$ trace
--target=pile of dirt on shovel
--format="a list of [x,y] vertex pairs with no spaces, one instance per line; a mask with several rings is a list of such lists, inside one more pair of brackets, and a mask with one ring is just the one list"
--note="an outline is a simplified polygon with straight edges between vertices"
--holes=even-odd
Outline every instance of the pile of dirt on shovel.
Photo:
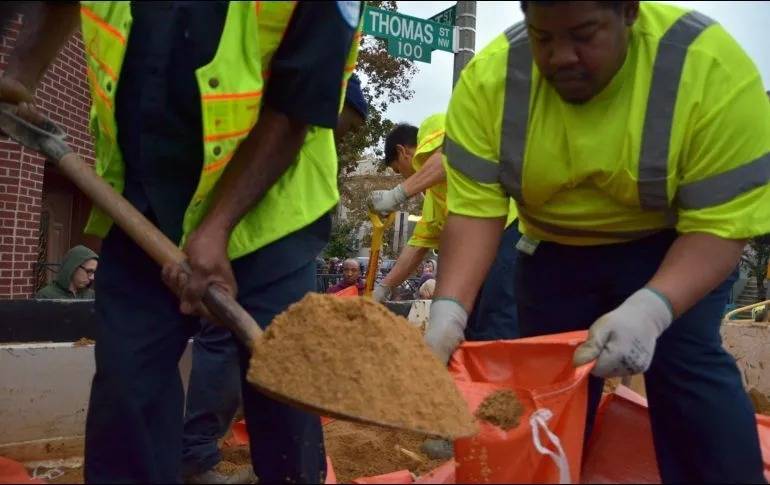
[[344,298],[311,293],[276,317],[262,338],[255,343],[247,377],[248,381],[279,395],[322,409],[329,417],[358,416],[369,421],[451,438],[473,435],[477,430],[473,418],[447,370],[424,343],[419,330],[381,305],[367,298]]

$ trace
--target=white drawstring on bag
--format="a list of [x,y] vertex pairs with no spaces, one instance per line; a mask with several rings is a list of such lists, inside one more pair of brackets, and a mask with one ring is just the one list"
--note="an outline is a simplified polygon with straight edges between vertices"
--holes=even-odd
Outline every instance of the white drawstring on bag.
[[[553,413],[548,408],[542,408],[535,411],[530,418],[530,423],[534,446],[540,454],[549,456],[555,463],[559,470],[559,483],[564,484],[572,484],[571,479],[568,460],[561,444],[560,440],[548,427],[547,422],[553,417]],[[555,447],[557,452],[543,446],[540,440],[540,434],[539,429],[542,428],[551,443]]]

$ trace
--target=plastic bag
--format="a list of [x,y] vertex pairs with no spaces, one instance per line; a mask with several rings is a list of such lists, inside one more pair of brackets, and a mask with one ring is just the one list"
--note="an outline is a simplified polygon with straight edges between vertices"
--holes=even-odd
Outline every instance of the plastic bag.
[[2,457],[0,457],[0,484],[40,484],[45,483],[43,480],[31,478],[25,467],[17,461]]
[[464,343],[450,360],[450,370],[470,409],[474,413],[488,395],[500,389],[514,390],[523,407],[519,425],[507,431],[485,422],[480,422],[480,431],[476,436],[455,440],[456,479],[457,483],[577,483],[580,476],[588,392],[587,379],[593,364],[588,364],[575,369],[572,365],[572,356],[576,347],[586,339],[587,332],[581,331],[517,340]]

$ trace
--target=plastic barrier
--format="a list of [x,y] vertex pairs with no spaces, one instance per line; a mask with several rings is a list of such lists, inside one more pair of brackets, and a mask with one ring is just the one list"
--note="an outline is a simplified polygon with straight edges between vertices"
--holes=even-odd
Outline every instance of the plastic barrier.
[[593,364],[573,368],[572,356],[576,347],[586,339],[587,332],[581,331],[517,340],[465,343],[455,352],[450,363],[450,370],[471,411],[475,411],[488,395],[500,389],[509,389],[515,392],[524,409],[518,426],[507,431],[485,422],[480,422],[480,431],[476,436],[455,441],[456,479],[458,483],[529,483],[533,482],[562,483],[577,483],[580,476],[587,401],[587,379]]

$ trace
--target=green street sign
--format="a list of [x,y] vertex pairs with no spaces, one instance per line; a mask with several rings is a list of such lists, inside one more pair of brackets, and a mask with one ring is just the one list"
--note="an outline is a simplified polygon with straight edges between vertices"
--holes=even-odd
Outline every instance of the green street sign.
[[390,55],[430,63],[432,50],[443,50],[449,52],[455,52],[455,40],[454,27],[440,24],[432,21],[397,13],[396,11],[385,10],[367,6],[364,15],[364,33],[370,35],[388,40],[388,51]]
[[456,23],[456,3],[455,5],[429,18],[428,20],[445,25],[454,26]]

